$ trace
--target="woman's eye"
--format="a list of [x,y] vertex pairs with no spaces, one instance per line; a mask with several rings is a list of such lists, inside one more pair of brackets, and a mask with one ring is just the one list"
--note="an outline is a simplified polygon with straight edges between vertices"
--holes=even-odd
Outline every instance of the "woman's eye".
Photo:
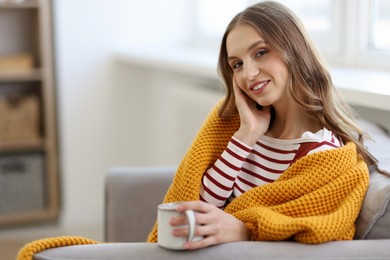
[[235,69],[239,68],[242,64],[242,62],[236,62],[232,64],[232,68]]
[[260,57],[266,54],[268,52],[265,50],[261,50],[257,52],[256,52],[255,56],[258,57]]

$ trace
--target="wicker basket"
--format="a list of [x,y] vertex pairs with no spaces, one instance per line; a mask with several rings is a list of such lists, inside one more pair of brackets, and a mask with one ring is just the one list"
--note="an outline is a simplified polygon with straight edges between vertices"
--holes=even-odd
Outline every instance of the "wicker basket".
[[0,143],[4,143],[37,140],[39,137],[39,101],[37,96],[31,95],[21,95],[23,96],[5,97],[0,96]]

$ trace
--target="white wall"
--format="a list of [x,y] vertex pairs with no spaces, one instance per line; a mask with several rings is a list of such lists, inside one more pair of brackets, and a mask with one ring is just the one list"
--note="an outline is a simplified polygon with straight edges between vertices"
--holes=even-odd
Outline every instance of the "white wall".
[[126,157],[120,154],[121,149],[115,138],[113,126],[117,120],[115,104],[116,95],[113,74],[112,54],[119,48],[127,48],[132,45],[156,43],[169,44],[182,41],[181,35],[185,34],[185,21],[180,9],[187,8],[186,1],[177,0],[153,1],[123,0],[54,0],[54,26],[58,97],[58,104],[60,140],[61,181],[63,201],[61,224],[66,232],[73,235],[82,235],[101,240],[103,225],[103,187],[106,170],[113,165],[119,163],[118,158],[125,158],[121,163],[126,164]]

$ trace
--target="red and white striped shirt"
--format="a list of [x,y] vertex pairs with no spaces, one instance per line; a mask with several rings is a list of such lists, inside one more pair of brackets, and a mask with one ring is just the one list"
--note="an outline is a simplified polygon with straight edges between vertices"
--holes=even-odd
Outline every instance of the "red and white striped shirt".
[[226,202],[230,201],[252,188],[272,182],[279,178],[284,171],[295,161],[305,155],[320,151],[341,147],[343,145],[340,139],[333,134],[334,133],[324,128],[316,133],[306,132],[299,139],[285,140],[272,138],[262,135],[255,145],[251,147],[233,137],[228,144],[227,147],[213,166],[204,173],[200,193],[200,199],[221,208],[225,206]]

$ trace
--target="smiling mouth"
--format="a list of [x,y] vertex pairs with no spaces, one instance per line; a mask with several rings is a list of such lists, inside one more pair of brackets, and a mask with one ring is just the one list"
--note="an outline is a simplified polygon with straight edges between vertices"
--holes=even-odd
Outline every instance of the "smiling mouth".
[[251,90],[256,91],[260,89],[269,83],[269,81],[263,81],[265,82],[260,82],[262,83],[258,84],[251,88]]

